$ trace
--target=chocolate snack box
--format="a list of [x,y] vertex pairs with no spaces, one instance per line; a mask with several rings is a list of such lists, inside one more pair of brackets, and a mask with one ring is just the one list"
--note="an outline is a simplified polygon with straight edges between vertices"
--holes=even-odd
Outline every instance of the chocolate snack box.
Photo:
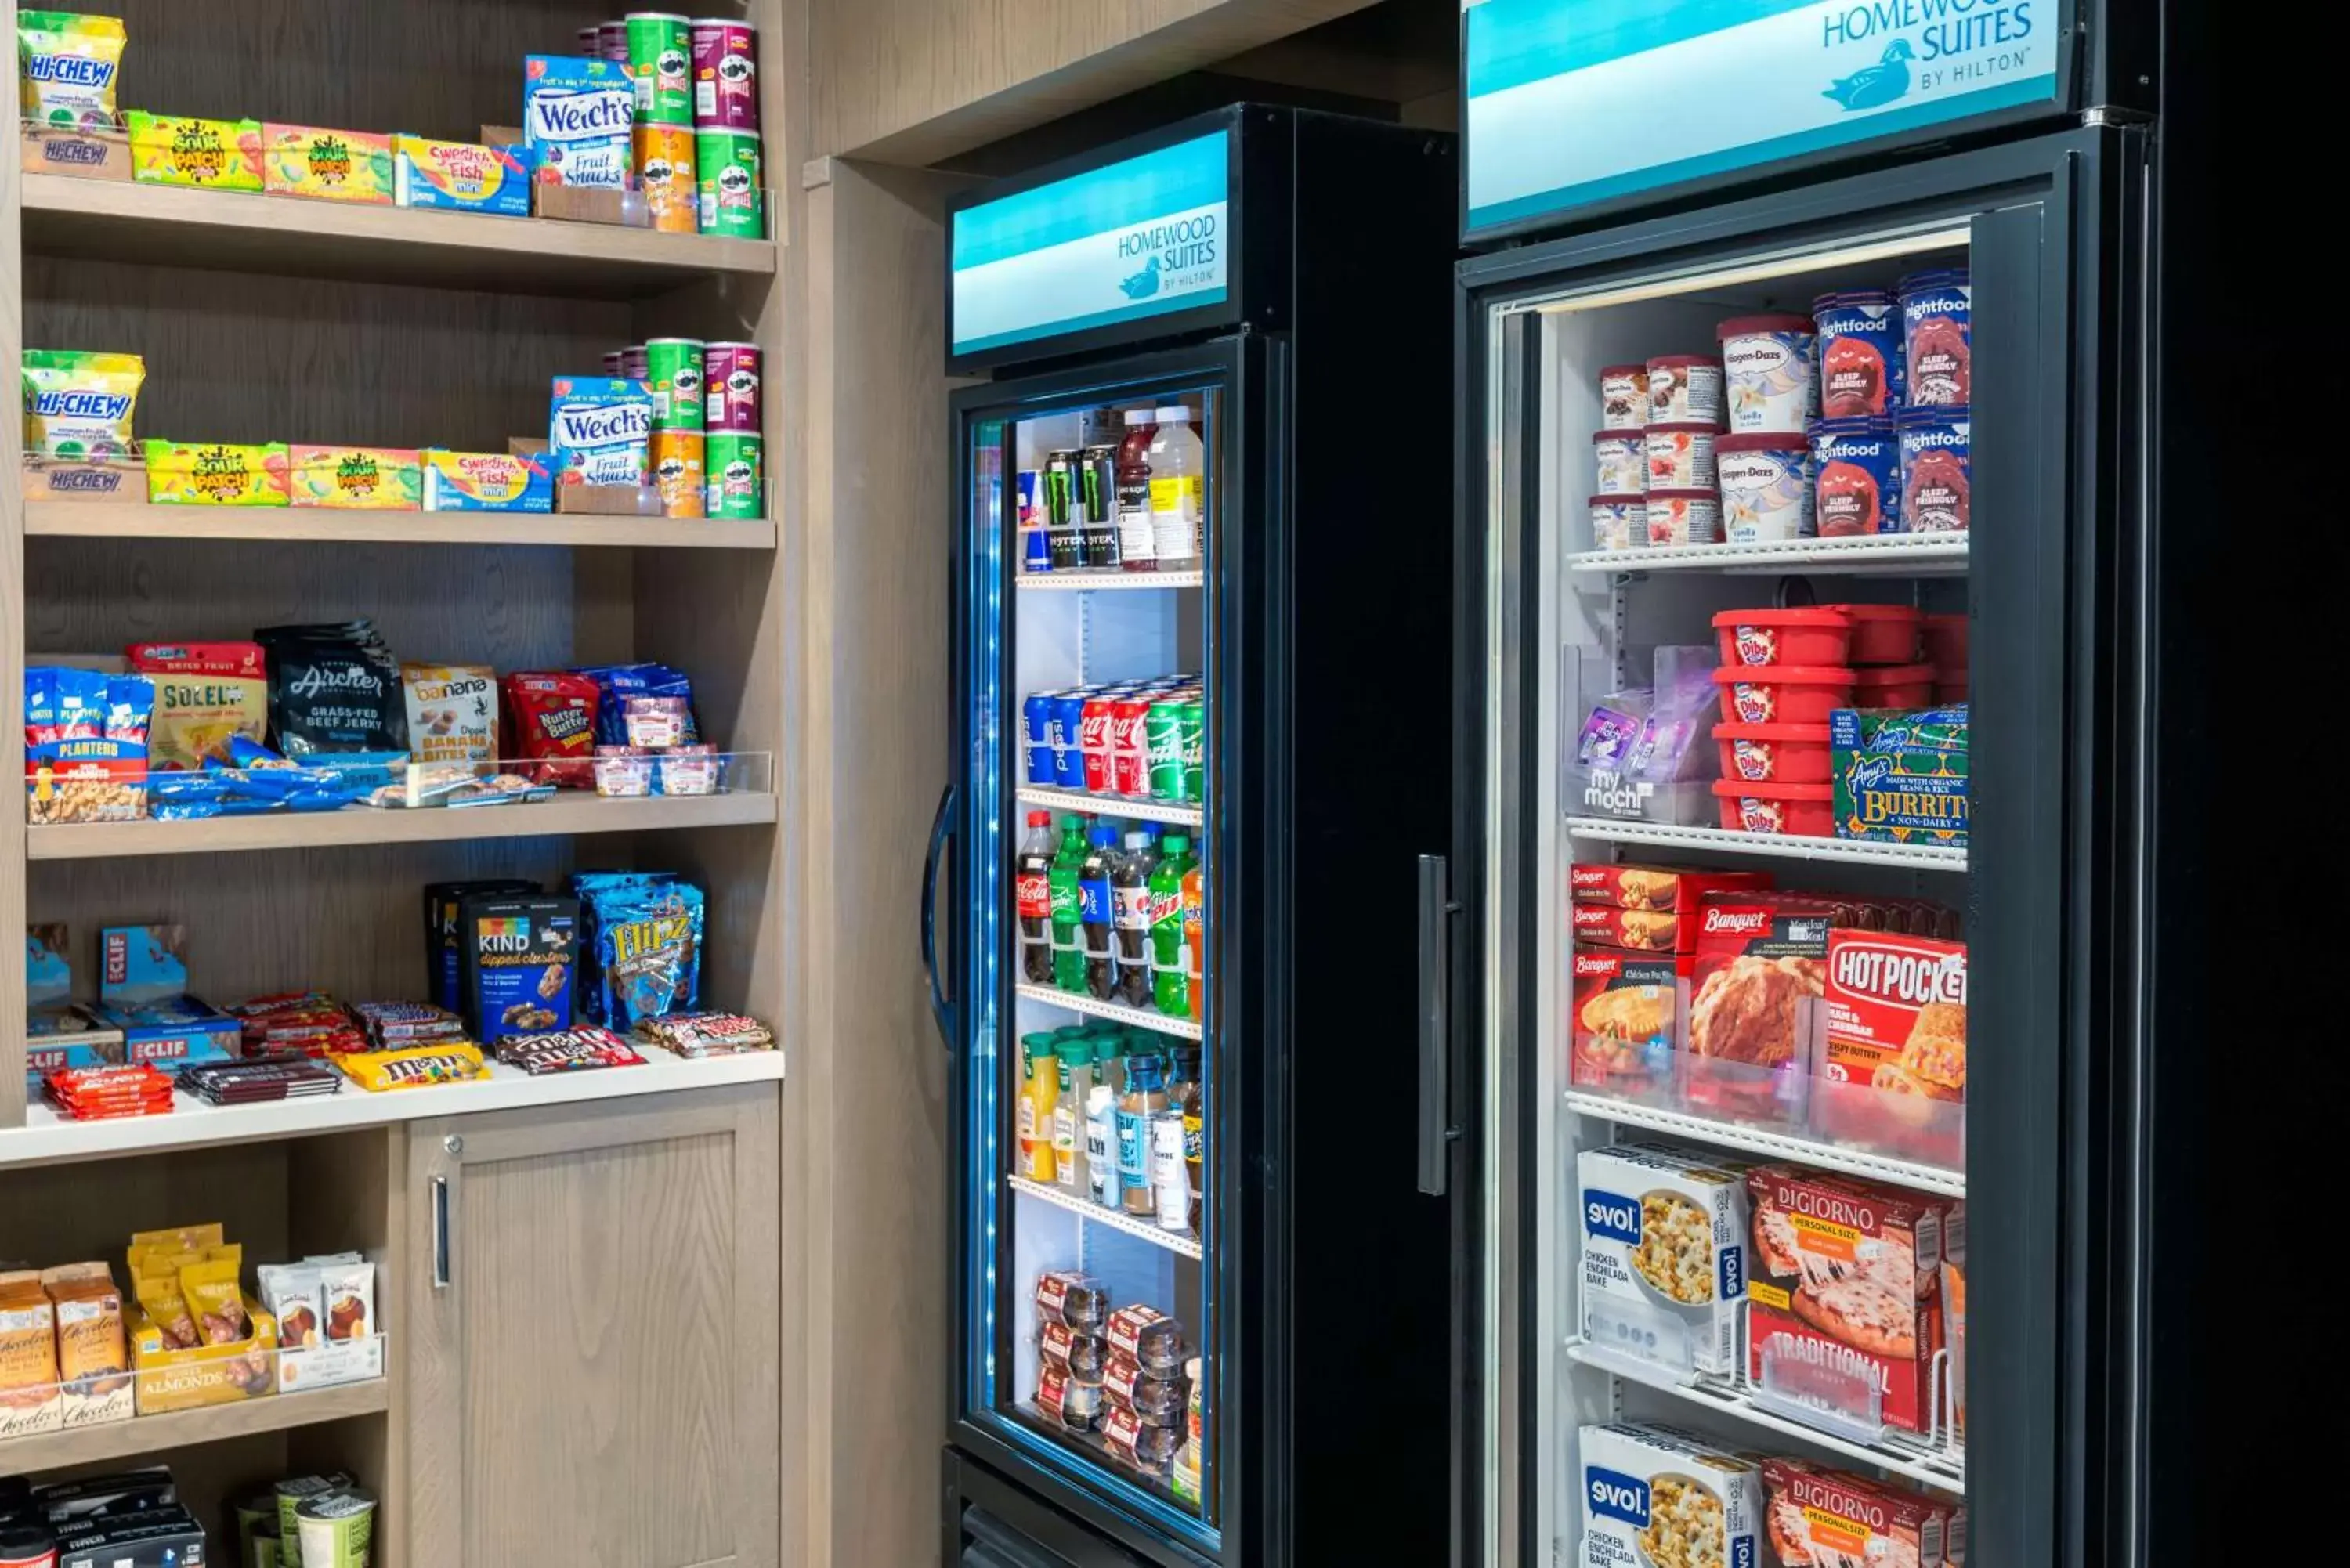
[[1835,836],[1846,839],[1964,846],[1968,836],[1968,707],[1962,704],[1930,710],[1834,710],[1830,717]]
[[170,1348],[161,1328],[140,1313],[132,1324],[131,1355],[138,1412],[141,1417],[275,1395],[277,1391],[277,1329],[276,1318],[248,1295],[244,1305],[253,1331],[245,1340],[225,1345],[206,1345],[182,1349]]

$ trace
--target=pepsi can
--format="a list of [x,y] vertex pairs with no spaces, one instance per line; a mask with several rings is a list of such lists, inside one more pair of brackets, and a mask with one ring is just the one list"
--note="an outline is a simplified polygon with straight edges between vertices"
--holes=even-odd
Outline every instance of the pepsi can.
[[1085,767],[1080,743],[1083,711],[1087,697],[1086,693],[1059,692],[1051,696],[1048,718],[1048,737],[1051,753],[1053,787],[1081,792],[1085,787]]
[[1055,784],[1056,773],[1052,736],[1052,715],[1055,692],[1041,692],[1027,696],[1023,702],[1024,767],[1024,779],[1028,784],[1050,788]]

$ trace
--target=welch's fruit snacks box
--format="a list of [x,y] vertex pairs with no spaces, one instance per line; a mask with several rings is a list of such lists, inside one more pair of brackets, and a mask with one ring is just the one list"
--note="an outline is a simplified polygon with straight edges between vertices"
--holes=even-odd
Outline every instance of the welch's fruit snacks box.
[[653,400],[649,384],[641,379],[599,377],[557,377],[551,385],[549,441],[551,463],[556,483],[642,485],[647,482]]
[[634,88],[622,66],[608,59],[533,55],[526,57],[524,128],[527,161],[542,183],[583,188],[621,189],[630,173]]

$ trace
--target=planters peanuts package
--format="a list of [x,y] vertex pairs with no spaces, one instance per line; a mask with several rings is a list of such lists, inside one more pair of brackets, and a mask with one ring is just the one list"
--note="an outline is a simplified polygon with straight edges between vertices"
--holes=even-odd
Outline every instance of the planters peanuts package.
[[557,483],[641,485],[647,483],[653,401],[649,385],[644,380],[602,377],[562,377],[553,380],[550,400],[550,455]]
[[631,171],[634,88],[622,66],[610,60],[534,55],[526,57],[524,114],[525,147],[538,181],[549,184],[588,188],[623,189]]
[[579,900],[564,896],[502,896],[494,894],[467,897],[460,902],[457,928],[461,971],[460,1007],[476,1040],[488,1046],[508,1035],[567,1028],[570,1024],[579,919]]
[[595,964],[582,996],[588,1017],[616,1030],[628,1030],[642,1020],[695,1009],[699,1003],[699,961],[702,944],[705,899],[702,889],[666,872],[584,872],[573,874],[571,885],[583,910],[582,945]]

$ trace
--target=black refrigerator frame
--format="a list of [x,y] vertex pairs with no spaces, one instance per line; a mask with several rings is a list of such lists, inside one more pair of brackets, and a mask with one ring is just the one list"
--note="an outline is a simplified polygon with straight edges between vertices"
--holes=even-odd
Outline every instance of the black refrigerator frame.
[[[952,395],[952,782],[934,826],[923,909],[942,890],[948,930],[932,934],[934,1007],[950,1050],[951,1333],[943,1563],[956,1563],[958,1498],[1025,1496],[1101,1538],[1101,1562],[1178,1568],[1312,1565],[1340,1538],[1395,1544],[1417,1561],[1441,1556],[1451,1519],[1438,1485],[1366,1511],[1362,1492],[1388,1466],[1434,1478],[1444,1474],[1446,1280],[1457,1264],[1445,1200],[1421,1190],[1429,1161],[1451,1158],[1451,1129],[1428,1110],[1415,981],[1420,953],[1420,857],[1441,853],[1448,820],[1440,714],[1451,711],[1448,368],[1452,138],[1303,111],[1249,106],[1236,114],[1278,153],[1245,151],[1253,281],[1237,327],[1017,367]],[[1011,845],[990,837],[1021,775],[1018,691],[1002,691],[992,752],[980,703],[993,600],[1006,680],[1017,607],[1013,558],[991,555],[972,507],[976,424],[1204,388],[1222,399],[1208,437],[1211,527],[1204,659],[1210,742],[1208,1027],[1212,1037],[1211,1206],[1201,1240],[1224,1317],[1211,1371],[1213,1465],[1222,1480],[1219,1552],[1193,1552],[1081,1460],[1064,1460],[979,1403],[984,1311],[975,1287],[996,1253],[982,1194],[1003,1194],[1003,1056],[975,1050],[983,905],[1007,897]],[[1014,968],[998,936],[996,1053],[1009,1041]],[[1385,201],[1393,243],[1370,247],[1347,218]],[[970,791],[991,766],[1001,784],[993,807]],[[994,1281],[998,1312],[1020,1282]],[[1366,734],[1386,742],[1373,772]],[[1347,1005],[1348,984],[1373,1004]]]
[[[1453,860],[1457,896],[1474,912],[1539,886],[1534,833],[1521,832],[1489,861],[1487,815],[1490,671],[1520,688],[1519,732],[1533,733],[1538,679],[1507,670],[1529,657],[1538,597],[1556,585],[1487,549],[1489,507],[1517,520],[1503,540],[1523,558],[1539,524],[1524,487],[1539,483],[1534,400],[1491,409],[1489,306],[1592,282],[1700,270],[1714,263],[1966,217],[1976,286],[1975,517],[1969,576],[1975,820],[1969,857],[1971,1040],[1968,1135],[1970,1343],[1967,1437],[1970,1562],[2039,1568],[2135,1562],[2146,1480],[2135,1459],[2146,1290],[2139,998],[2147,929],[2141,894],[2148,820],[2139,798],[2147,774],[2145,552],[2153,515],[2146,478],[2150,134],[2140,125],[2093,125],[1481,257],[1459,268],[1456,664],[1462,695],[1455,733]],[[1487,1345],[1483,1303],[1469,1290],[1455,1302],[1463,1365],[1453,1423],[1461,1451],[1456,1564],[1548,1562],[1532,1502],[1550,1459],[1528,1417],[1536,1334],[1532,1264],[1544,1243],[1525,1210],[1511,1237],[1522,1267],[1506,1345]],[[1487,925],[1461,924],[1451,974],[1451,1074],[1474,1097],[1485,1093]],[[1500,997],[1531,1032],[1535,955],[1525,910],[1503,907],[1493,927],[1518,932]],[[1516,1455],[1485,1450],[1481,1415],[1487,1366],[1515,1367]],[[1502,784],[1527,819],[1544,758],[1525,745]],[[1512,1137],[1530,1148],[1534,1117],[1557,1114],[1519,1084]],[[1465,1215],[1472,1280],[1492,1266],[1478,1218]],[[1493,1520],[1476,1478],[1501,1465],[1504,1516]],[[1523,315],[1503,321],[1527,363],[1538,348]],[[1471,1122],[1476,1158],[1505,1130]]]

